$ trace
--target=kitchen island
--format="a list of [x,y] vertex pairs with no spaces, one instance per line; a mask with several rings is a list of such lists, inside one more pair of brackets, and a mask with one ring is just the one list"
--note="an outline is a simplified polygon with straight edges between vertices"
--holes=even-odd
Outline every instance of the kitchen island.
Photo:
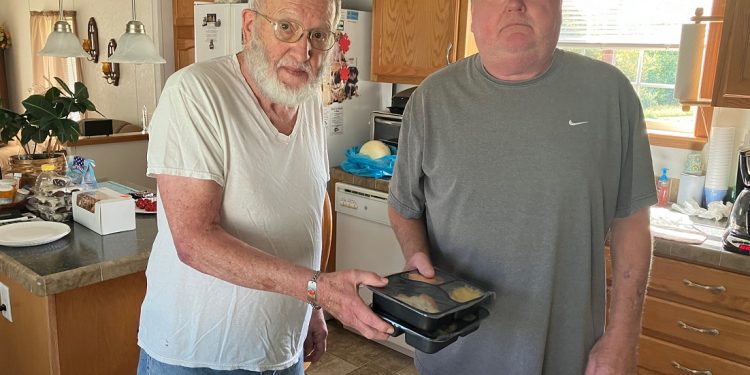
[[140,306],[145,294],[146,284],[144,271],[157,230],[155,215],[137,215],[135,230],[102,236],[77,223],[71,222],[71,234],[47,245],[14,248],[0,246],[0,282],[9,288],[12,322],[0,317],[0,336],[5,344],[0,347],[0,372],[11,374],[133,374],[136,368],[139,350],[136,341]]

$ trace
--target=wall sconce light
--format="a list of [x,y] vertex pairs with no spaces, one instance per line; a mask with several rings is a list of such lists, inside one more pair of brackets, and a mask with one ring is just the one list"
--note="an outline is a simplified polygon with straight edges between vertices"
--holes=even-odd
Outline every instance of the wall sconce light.
[[98,29],[95,19],[91,17],[88,23],[88,37],[82,41],[82,46],[84,51],[88,53],[91,56],[86,59],[98,64],[99,54]]
[[[119,63],[109,62],[111,61],[106,61],[102,63],[102,71],[104,75],[103,77],[108,83],[118,87],[120,75]],[[115,39],[110,39],[107,47],[107,51],[108,59],[112,56],[116,49],[117,45]]]

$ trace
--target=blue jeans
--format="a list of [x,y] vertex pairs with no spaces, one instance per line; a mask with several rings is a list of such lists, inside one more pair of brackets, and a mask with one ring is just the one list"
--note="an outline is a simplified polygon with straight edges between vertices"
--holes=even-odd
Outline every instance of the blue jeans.
[[143,349],[141,349],[139,362],[138,366],[137,375],[304,375],[304,368],[302,357],[295,365],[283,370],[274,370],[259,372],[244,370],[215,370],[208,368],[192,368],[166,364],[158,361],[149,356]]

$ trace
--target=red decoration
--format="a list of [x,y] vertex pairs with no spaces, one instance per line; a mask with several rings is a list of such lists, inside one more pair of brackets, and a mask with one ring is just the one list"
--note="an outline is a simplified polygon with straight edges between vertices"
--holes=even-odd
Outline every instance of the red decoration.
[[341,80],[344,81],[348,80],[349,76],[349,69],[347,65],[343,65],[339,72]]
[[347,53],[351,45],[351,41],[346,33],[342,33],[339,38],[339,46],[342,53]]

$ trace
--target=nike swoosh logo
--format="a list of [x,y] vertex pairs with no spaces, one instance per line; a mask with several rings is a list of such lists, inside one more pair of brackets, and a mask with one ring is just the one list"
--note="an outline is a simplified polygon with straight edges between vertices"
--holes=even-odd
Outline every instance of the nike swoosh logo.
[[589,123],[589,121],[575,122],[574,122],[571,120],[569,120],[569,125],[571,126],[575,126]]

